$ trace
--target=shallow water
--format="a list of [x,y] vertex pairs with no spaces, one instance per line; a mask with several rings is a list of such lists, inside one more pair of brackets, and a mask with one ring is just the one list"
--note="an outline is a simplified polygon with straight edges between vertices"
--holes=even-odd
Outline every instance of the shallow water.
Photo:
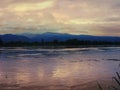
[[115,81],[112,80],[112,77],[115,76],[115,72],[118,71],[119,73],[120,55],[120,47],[98,47],[94,48],[84,48],[54,49],[50,49],[30,48],[0,48],[0,90],[98,90],[98,87],[97,82],[98,82],[103,86],[105,90],[109,90],[108,87],[109,85],[114,84]]

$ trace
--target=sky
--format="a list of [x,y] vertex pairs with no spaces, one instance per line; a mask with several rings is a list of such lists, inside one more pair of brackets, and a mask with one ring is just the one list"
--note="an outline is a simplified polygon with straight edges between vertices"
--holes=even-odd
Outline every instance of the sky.
[[0,34],[17,33],[35,33],[54,32],[61,33],[80,34],[94,35],[107,36],[120,36],[120,0],[0,0]]

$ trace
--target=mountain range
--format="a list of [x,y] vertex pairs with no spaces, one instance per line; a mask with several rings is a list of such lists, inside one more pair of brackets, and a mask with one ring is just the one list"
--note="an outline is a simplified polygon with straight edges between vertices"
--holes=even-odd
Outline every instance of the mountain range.
[[101,41],[116,42],[120,42],[120,37],[118,36],[99,36],[85,35],[79,35],[69,34],[63,33],[59,33],[45,32],[47,33],[37,34],[26,33],[22,34],[8,34],[0,35],[1,40],[4,42],[13,42],[17,41],[26,42],[41,42],[41,40],[48,41],[58,40],[59,41],[65,41],[69,39],[75,39],[82,40],[97,41]]

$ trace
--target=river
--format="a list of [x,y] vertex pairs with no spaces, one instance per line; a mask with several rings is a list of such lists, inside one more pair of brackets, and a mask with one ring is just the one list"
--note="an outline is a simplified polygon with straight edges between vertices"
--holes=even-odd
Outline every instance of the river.
[[80,48],[73,48],[55,49],[51,49],[31,48],[22,47],[12,48],[8,47],[10,48],[0,48],[0,90],[99,90],[98,87],[97,83],[98,83],[106,90],[112,85],[116,83],[112,78],[112,77],[117,75],[115,73],[120,71],[120,66],[119,68],[120,60],[120,47],[110,47]]

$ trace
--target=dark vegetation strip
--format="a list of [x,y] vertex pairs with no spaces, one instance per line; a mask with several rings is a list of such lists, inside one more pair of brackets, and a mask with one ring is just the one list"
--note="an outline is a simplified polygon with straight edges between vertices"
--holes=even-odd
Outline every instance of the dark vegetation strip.
[[0,39],[0,46],[7,47],[16,47],[20,46],[18,47],[29,46],[39,46],[48,47],[46,46],[50,47],[48,46],[59,47],[71,47],[69,48],[74,47],[80,47],[84,46],[88,47],[103,46],[120,46],[120,42],[116,42],[102,41],[95,41],[83,40],[71,39],[64,41],[52,40],[54,41],[46,41],[42,40],[39,42],[27,42],[23,41],[25,42],[21,41],[18,41],[4,42]]

